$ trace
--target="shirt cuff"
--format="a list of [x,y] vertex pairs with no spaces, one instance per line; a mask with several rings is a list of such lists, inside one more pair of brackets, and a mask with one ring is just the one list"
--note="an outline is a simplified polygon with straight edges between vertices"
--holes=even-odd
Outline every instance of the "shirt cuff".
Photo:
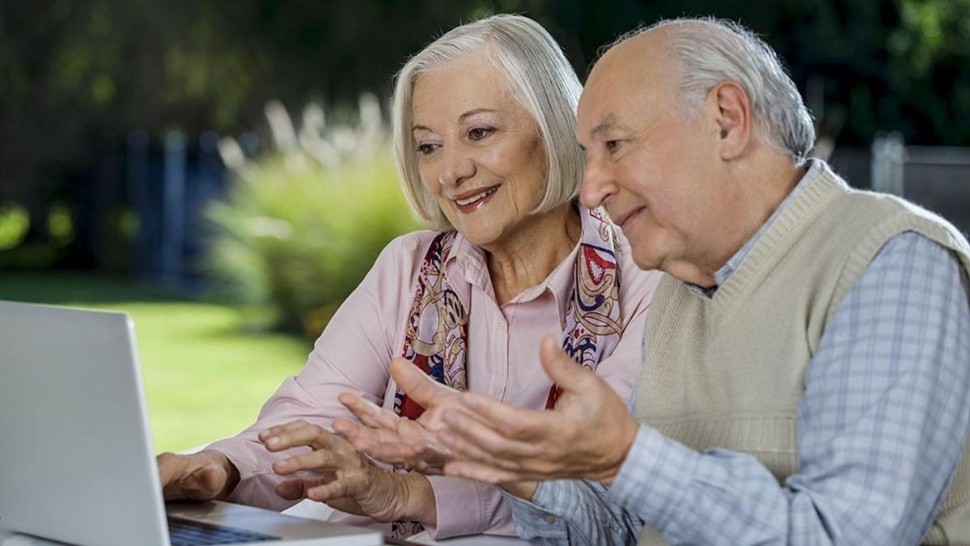
[[497,486],[479,483],[465,479],[448,476],[427,476],[435,496],[437,516],[437,525],[425,528],[434,539],[441,539],[465,535],[482,533],[512,535],[514,531],[511,522],[511,514]]
[[531,502],[503,491],[503,495],[506,499],[510,507],[516,532],[521,538],[531,541],[550,540],[568,540],[568,533],[566,521],[548,508],[555,505],[555,499],[559,496],[556,492],[556,482],[548,481],[541,481],[538,485]]
[[217,451],[225,456],[236,468],[240,476],[240,482],[244,481],[250,478],[257,472],[259,465],[258,459],[252,451],[245,445],[245,441],[231,438],[214,442],[203,449]]
[[271,466],[261,466],[261,461],[246,444],[245,440],[232,438],[214,442],[205,448],[220,452],[236,467],[239,473],[239,481],[234,490],[227,496],[226,501],[240,504],[244,504],[279,511],[286,509],[293,505],[296,501],[289,501],[275,494],[275,485],[282,480],[276,475]]
[[608,493],[609,500],[640,516],[643,520],[662,532],[682,501],[695,473],[701,454],[665,436],[646,425],[641,425],[627,456]]

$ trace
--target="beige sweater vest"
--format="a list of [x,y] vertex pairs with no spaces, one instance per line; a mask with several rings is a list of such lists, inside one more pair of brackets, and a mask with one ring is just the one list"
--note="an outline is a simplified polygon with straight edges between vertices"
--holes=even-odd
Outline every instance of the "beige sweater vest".
[[[831,316],[887,240],[904,231],[916,231],[954,251],[970,272],[970,247],[957,230],[935,215],[899,199],[851,189],[827,168],[784,210],[735,271],[710,300],[689,291],[682,282],[665,276],[653,298],[644,343],[645,361],[638,388],[635,409],[636,417],[668,436],[698,451],[719,447],[752,454],[782,482],[800,470],[795,416],[804,391],[804,373]],[[966,449],[945,503],[926,539],[927,544],[970,544],[970,450]],[[663,544],[660,534],[647,525],[639,543]]]

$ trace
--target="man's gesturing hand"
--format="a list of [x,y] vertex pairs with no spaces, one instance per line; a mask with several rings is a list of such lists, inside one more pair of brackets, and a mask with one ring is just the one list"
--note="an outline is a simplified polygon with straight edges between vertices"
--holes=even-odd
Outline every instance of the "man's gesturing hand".
[[554,410],[541,411],[515,408],[478,393],[463,393],[458,399],[457,411],[448,411],[441,416],[444,426],[438,433],[441,443],[452,453],[444,468],[444,473],[492,483],[561,478],[579,478],[601,481],[609,485],[619,470],[639,429],[626,405],[598,375],[579,366],[560,350],[551,335],[542,340],[540,352],[542,364],[548,375],[563,390]]

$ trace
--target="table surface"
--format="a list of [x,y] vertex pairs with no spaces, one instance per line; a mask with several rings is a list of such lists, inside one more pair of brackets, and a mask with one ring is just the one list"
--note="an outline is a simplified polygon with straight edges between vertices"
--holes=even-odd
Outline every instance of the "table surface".
[[[438,541],[431,538],[425,531],[409,538],[410,542],[427,545],[462,546],[516,546],[528,544],[527,542],[517,538],[509,537],[485,536],[485,535],[462,537]],[[19,535],[0,528],[0,546],[62,546],[63,543],[51,541],[23,535]]]

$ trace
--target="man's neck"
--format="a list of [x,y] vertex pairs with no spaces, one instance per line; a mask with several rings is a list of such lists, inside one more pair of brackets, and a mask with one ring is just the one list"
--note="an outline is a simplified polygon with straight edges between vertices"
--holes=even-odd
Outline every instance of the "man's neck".
[[807,170],[807,164],[795,165],[789,157],[773,154],[751,169],[737,169],[731,182],[738,189],[735,208],[738,212],[719,234],[714,234],[713,244],[705,251],[698,254],[699,259],[692,263],[665,264],[662,268],[673,277],[705,289],[714,289],[717,285],[717,272],[749,242],[774,213],[785,199],[794,189]]

